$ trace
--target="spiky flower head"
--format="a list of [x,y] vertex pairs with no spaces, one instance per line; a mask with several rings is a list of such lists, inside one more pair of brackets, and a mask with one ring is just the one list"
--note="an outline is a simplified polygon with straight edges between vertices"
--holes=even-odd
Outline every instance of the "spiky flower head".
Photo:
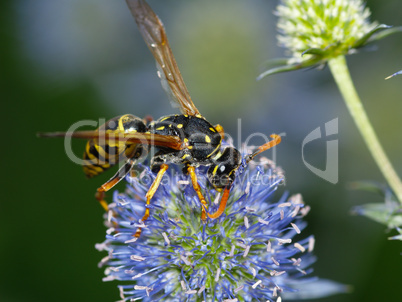
[[[108,255],[99,264],[107,267],[105,281],[118,280],[123,283],[119,286],[122,301],[251,301],[257,299],[272,301],[279,301],[282,293],[295,291],[294,287],[302,279],[311,272],[310,265],[316,260],[313,255],[314,237],[299,235],[307,224],[302,219],[309,209],[303,202],[300,195],[289,196],[285,194],[277,202],[271,199],[272,194],[283,180],[282,174],[273,165],[271,161],[257,165],[250,164],[239,171],[231,192],[225,212],[222,216],[214,220],[201,221],[201,205],[187,175],[183,175],[179,169],[171,166],[152,200],[151,215],[142,225],[139,221],[144,211],[145,195],[155,175],[144,165],[142,173],[137,177],[130,178],[126,193],[115,193],[110,213],[106,221],[108,228],[106,241],[96,246],[98,249],[107,251]],[[214,212],[218,206],[216,202],[218,194],[208,183],[205,177],[205,169],[199,167],[197,171],[200,185],[209,204],[209,211]],[[141,237],[136,241],[134,235],[138,227],[142,227]]]
[[400,30],[402,28],[391,28],[386,25],[380,25],[376,22],[371,22],[369,18],[371,14],[369,9],[362,0],[282,0],[276,9],[275,13],[279,17],[277,25],[279,32],[278,39],[279,45],[286,48],[291,57],[290,59],[283,59],[270,62],[273,67],[259,76],[261,78],[270,74],[324,64],[328,60],[337,56],[351,54],[368,43],[374,41]]
[[283,0],[281,4],[277,7],[276,14],[280,17],[277,24],[280,34],[278,37],[279,44],[290,51],[295,61],[301,62],[303,52],[310,49],[317,49],[324,50],[328,48],[333,48],[332,56],[348,53],[352,49],[354,44],[366,34],[378,25],[369,21],[370,11],[364,4],[362,0]]

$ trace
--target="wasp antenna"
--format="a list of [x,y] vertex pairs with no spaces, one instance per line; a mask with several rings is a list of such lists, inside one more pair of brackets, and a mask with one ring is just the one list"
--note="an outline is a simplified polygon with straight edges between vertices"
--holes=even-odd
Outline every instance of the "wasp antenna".
[[103,134],[105,135],[105,137],[111,136],[115,136],[115,134],[110,134],[105,132],[101,132],[90,130],[91,131],[86,131],[66,132],[41,132],[37,133],[37,136],[43,138],[66,137],[70,137],[84,139],[89,139],[96,138]]
[[39,132],[35,135],[38,135],[36,136],[40,138],[53,137],[63,137],[67,135],[67,133],[65,132]]
[[249,163],[252,159],[253,161],[254,157],[263,152],[277,145],[281,142],[281,138],[279,135],[273,134],[270,136],[273,140],[270,141],[262,145],[254,152],[246,157],[246,163]]

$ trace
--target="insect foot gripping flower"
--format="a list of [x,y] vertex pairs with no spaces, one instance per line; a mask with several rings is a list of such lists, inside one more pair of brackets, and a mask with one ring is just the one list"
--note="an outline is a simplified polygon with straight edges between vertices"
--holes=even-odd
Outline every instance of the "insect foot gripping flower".
[[276,14],[279,18],[277,25],[279,32],[278,39],[280,46],[285,47],[291,55],[291,59],[281,59],[270,62],[272,68],[261,74],[259,78],[275,73],[292,70],[324,64],[328,60],[337,56],[351,54],[368,43],[374,41],[401,30],[401,28],[393,28],[389,26],[368,21],[371,13],[362,0],[282,0],[276,10]]
[[[247,167],[244,160],[244,167],[239,169],[238,174],[232,188],[226,209],[222,216],[214,220],[208,219],[205,225],[201,220],[201,205],[187,175],[183,175],[181,170],[172,168],[165,176],[150,205],[151,214],[144,224],[139,223],[139,219],[143,216],[146,192],[155,175],[146,166],[138,177],[128,177],[129,186],[124,194],[115,193],[114,202],[110,207],[110,213],[106,219],[107,231],[106,241],[97,245],[97,249],[107,251],[108,255],[100,262],[100,266],[106,266],[104,281],[118,280],[125,283],[119,286],[121,301],[249,301],[263,299],[270,301],[280,301],[282,294],[296,291],[293,287],[302,282],[317,280],[312,278],[303,278],[313,270],[309,267],[315,260],[313,255],[314,237],[299,235],[307,224],[302,220],[310,208],[303,203],[300,195],[288,196],[284,195],[277,201],[272,201],[271,196],[283,179],[280,169],[275,169],[272,162],[256,165],[251,162]],[[200,185],[209,204],[209,211],[214,212],[218,206],[214,202],[220,198],[216,191],[208,185],[204,169],[197,169]],[[144,230],[138,239],[134,236],[139,226]]]

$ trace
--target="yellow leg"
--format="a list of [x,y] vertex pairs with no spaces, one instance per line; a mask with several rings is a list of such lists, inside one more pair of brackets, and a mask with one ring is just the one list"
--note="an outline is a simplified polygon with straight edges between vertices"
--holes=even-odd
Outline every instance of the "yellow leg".
[[189,172],[192,182],[193,187],[197,194],[199,199],[202,204],[202,209],[201,218],[204,222],[206,219],[206,211],[207,207],[208,207],[204,197],[203,197],[200,186],[199,186],[196,173],[195,172],[195,167],[191,166],[188,166],[187,171]]
[[101,205],[105,210],[106,211],[108,211],[108,204],[104,198],[106,192],[110,190],[112,188],[130,172],[135,163],[135,160],[130,159],[119,169],[115,175],[100,187],[98,188],[96,193],[95,196]]
[[105,191],[104,191],[101,186],[100,188],[98,188],[96,193],[95,196],[96,198],[99,202],[103,209],[107,212],[108,210],[108,204],[104,198],[105,194]]
[[211,214],[207,213],[208,217],[212,219],[215,219],[220,217],[223,213],[225,209],[229,195],[230,190],[230,186],[226,186],[228,187],[225,187],[223,195],[221,199],[219,207],[215,213]]
[[[168,165],[166,164],[162,164],[158,173],[156,177],[148,191],[146,195],[147,200],[145,205],[149,206],[151,200],[159,186],[163,176],[167,170],[168,169]],[[141,220],[142,222],[146,221],[149,217],[150,213],[150,211],[148,207],[147,208],[146,206],[144,215]],[[139,238],[141,234],[142,230],[142,228],[138,228],[134,236],[134,237]]]

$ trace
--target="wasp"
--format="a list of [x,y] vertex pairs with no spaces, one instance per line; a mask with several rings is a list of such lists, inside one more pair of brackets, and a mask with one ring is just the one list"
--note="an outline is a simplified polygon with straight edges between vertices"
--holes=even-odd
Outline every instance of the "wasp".
[[[221,216],[225,209],[232,185],[235,179],[235,173],[242,163],[241,153],[233,147],[222,147],[222,140],[224,136],[224,129],[219,125],[213,125],[204,118],[193,103],[182,77],[168,42],[164,26],[159,18],[144,0],[126,0],[129,8],[147,45],[156,61],[158,70],[158,75],[164,88],[172,101],[180,108],[182,114],[164,116],[155,121],[146,121],[134,115],[127,114],[111,119],[94,131],[59,132],[45,133],[39,135],[45,137],[60,137],[69,136],[88,140],[84,154],[84,171],[87,177],[92,177],[102,173],[125,158],[125,162],[113,177],[97,189],[96,197],[104,209],[108,211],[108,205],[103,196],[131,171],[140,157],[148,153],[150,146],[154,146],[157,150],[151,160],[151,170],[157,174],[146,195],[146,207],[141,222],[145,222],[150,214],[149,206],[153,197],[161,182],[162,178],[170,164],[178,164],[183,166],[186,173],[190,175],[192,185],[202,206],[201,213],[202,222],[208,218],[215,219]],[[208,213],[208,205],[202,193],[195,170],[198,166],[208,166],[207,178],[212,186],[222,195],[218,209],[213,213]],[[270,141],[261,146],[253,153],[246,157],[247,163],[260,153],[280,143],[282,137],[273,134]],[[142,228],[138,228],[135,237],[139,238]]]

